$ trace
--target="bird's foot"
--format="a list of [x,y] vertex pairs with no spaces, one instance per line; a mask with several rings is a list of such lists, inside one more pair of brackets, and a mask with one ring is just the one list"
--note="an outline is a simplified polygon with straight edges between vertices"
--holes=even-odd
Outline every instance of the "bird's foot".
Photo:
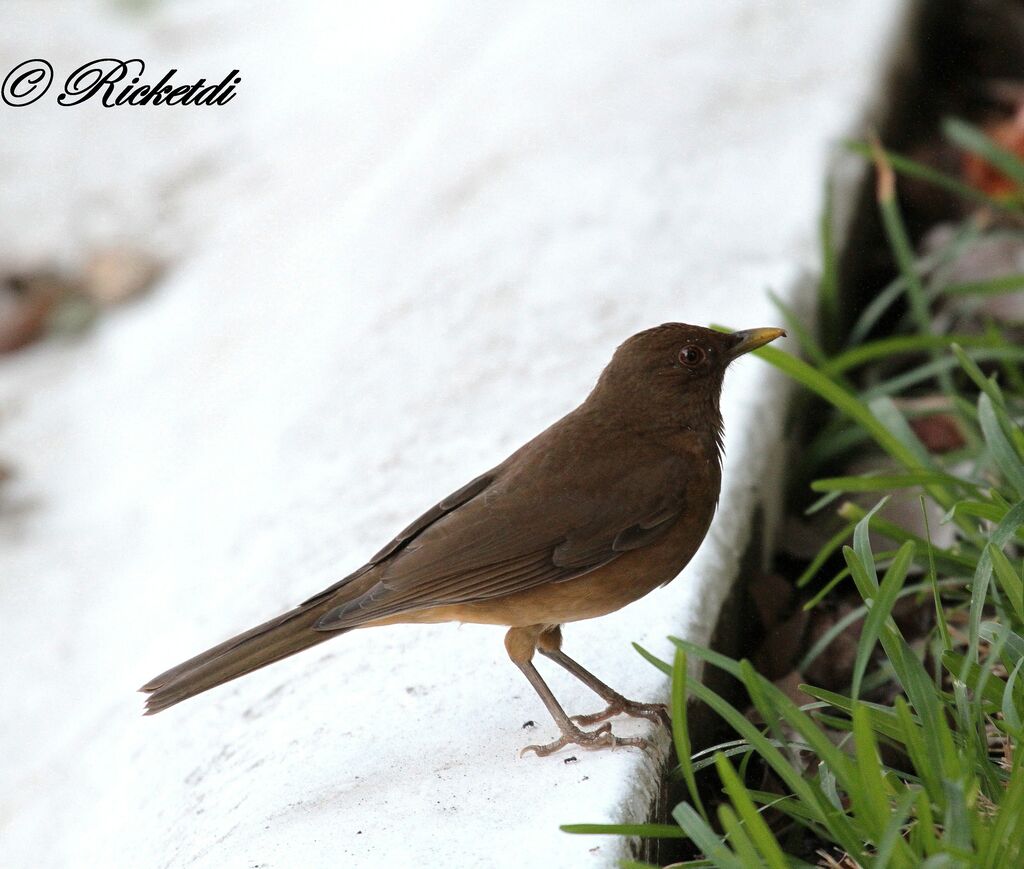
[[529,745],[522,749],[520,757],[531,751],[541,757],[547,756],[569,745],[576,745],[586,750],[598,750],[606,748],[635,747],[647,751],[650,747],[648,740],[638,737],[617,737],[612,733],[610,724],[605,724],[594,731],[584,731],[574,726],[564,728],[561,737],[545,745]]
[[671,721],[665,704],[657,703],[642,703],[619,696],[611,701],[606,709],[597,713],[573,716],[571,720],[577,724],[586,726],[603,722],[617,715],[622,714],[647,720],[671,728]]

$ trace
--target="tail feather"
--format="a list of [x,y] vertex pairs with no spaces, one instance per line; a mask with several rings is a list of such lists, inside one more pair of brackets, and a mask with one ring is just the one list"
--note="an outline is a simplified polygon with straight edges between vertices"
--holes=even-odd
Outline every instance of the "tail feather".
[[170,669],[146,683],[140,690],[150,695],[146,700],[146,715],[152,715],[193,696],[294,654],[339,634],[344,630],[320,631],[314,629],[314,624],[330,606],[300,606],[234,637]]

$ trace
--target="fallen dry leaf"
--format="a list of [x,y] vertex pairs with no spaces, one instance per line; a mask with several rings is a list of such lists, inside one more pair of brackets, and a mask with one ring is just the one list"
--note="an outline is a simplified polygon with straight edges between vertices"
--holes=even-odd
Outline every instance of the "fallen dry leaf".
[[13,275],[0,283],[0,353],[13,352],[33,342],[44,333],[49,315],[63,294],[65,285],[55,276],[45,272],[33,275]]
[[794,669],[790,671],[787,675],[779,679],[774,680],[774,685],[778,688],[793,702],[797,705],[801,706],[815,702],[814,698],[800,690],[799,686],[806,681],[800,672]]
[[[811,662],[804,672],[807,682],[831,690],[845,690],[851,681],[858,643],[864,620],[859,619],[846,627],[833,639],[826,649]],[[808,649],[814,645],[831,629],[854,609],[854,603],[843,601],[831,612],[819,606],[812,611],[810,623],[807,630]]]
[[95,252],[86,264],[82,277],[82,290],[91,299],[103,305],[113,305],[121,303],[149,289],[161,273],[161,266],[155,259],[141,251],[123,247],[115,247]]
[[759,574],[750,585],[754,604],[764,630],[768,632],[781,622],[788,618],[793,608],[794,589],[791,583],[777,573],[768,572]]
[[760,648],[752,658],[752,662],[757,670],[768,679],[775,679],[790,671],[805,646],[806,628],[811,614],[798,605],[786,619],[776,624],[767,634]]
[[[962,174],[967,183],[995,198],[1008,198],[1020,196],[1021,192],[1017,184],[985,159],[971,152],[964,152],[962,159]],[[1012,118],[989,121],[982,127],[985,134],[1000,147],[1024,159],[1024,108],[1021,108]]]
[[963,447],[966,443],[960,421],[953,415],[946,412],[910,419],[909,423],[915,434],[930,453],[935,454],[943,454]]

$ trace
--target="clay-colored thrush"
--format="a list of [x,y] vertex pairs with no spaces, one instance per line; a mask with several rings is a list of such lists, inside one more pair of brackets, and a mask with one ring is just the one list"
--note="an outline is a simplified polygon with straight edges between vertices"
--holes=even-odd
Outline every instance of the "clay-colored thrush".
[[[590,731],[579,728],[623,713],[656,721],[665,720],[665,706],[628,701],[561,652],[561,624],[611,613],[675,578],[696,552],[712,520],[720,492],[722,431],[719,398],[725,369],[732,360],[785,334],[781,329],[768,328],[725,334],[674,322],[644,331],[623,342],[583,403],[497,465],[430,508],[358,570],[289,611],[162,673],[144,686],[149,714],[355,628],[397,623],[470,622],[510,626],[504,641],[509,655],[537,691],[562,733],[549,745],[527,747],[543,756],[571,743],[586,748],[647,744],[644,739],[615,737],[609,723]],[[594,690],[609,706],[598,714],[570,719],[531,662],[538,650]]]

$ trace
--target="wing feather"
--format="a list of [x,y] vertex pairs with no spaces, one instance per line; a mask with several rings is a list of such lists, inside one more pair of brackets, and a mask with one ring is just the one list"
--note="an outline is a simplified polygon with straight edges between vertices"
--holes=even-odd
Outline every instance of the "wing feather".
[[316,624],[318,630],[339,630],[416,609],[491,599],[583,575],[630,551],[653,543],[669,531],[684,513],[686,461],[678,455],[662,453],[653,462],[650,455],[640,455],[635,462],[622,462],[619,456],[609,458],[609,466],[592,467],[593,486],[570,492],[555,491],[547,481],[558,477],[541,473],[515,473],[506,462],[457,491],[412,523],[355,575],[368,574],[358,594],[327,612]]

